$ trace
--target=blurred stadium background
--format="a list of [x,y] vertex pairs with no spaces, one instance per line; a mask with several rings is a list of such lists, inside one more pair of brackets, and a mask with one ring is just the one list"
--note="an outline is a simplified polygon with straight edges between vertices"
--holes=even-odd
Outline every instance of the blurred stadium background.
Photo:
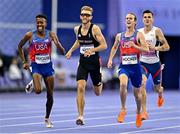
[[[9,91],[22,91],[24,86],[31,78],[30,74],[22,69],[22,65],[17,53],[17,46],[20,40],[27,31],[35,28],[35,16],[40,13],[46,14],[48,18],[48,28],[56,32],[63,46],[65,47],[66,51],[71,47],[75,40],[73,28],[80,23],[79,17],[80,9],[83,5],[89,5],[93,7],[94,11],[93,18],[93,22],[100,26],[108,44],[108,49],[104,52],[101,53],[103,68],[103,80],[105,84],[105,89],[118,89],[119,86],[116,74],[116,66],[111,70],[106,68],[107,61],[111,47],[114,41],[114,36],[119,32],[124,31],[124,21],[126,13],[133,12],[137,15],[138,21],[137,29],[138,28],[142,27],[141,15],[143,10],[148,9],[152,10],[155,15],[155,25],[160,27],[163,31],[171,47],[170,52],[160,53],[160,57],[163,64],[165,64],[165,68],[163,71],[163,84],[166,89],[180,90],[180,24],[180,1],[178,0],[136,0],[1,0],[0,5],[0,92]],[[76,79],[75,81],[79,50],[75,51],[71,60],[67,61],[64,57],[58,54],[54,48],[53,50],[53,61],[54,59],[56,73],[55,74],[56,82],[55,82],[57,90],[69,88],[75,89],[76,85]],[[147,87],[150,91],[152,86],[152,81],[150,77]],[[114,63],[119,66],[118,53]],[[88,81],[88,86],[90,85],[91,81]],[[27,50],[28,45],[26,45],[25,50]]]

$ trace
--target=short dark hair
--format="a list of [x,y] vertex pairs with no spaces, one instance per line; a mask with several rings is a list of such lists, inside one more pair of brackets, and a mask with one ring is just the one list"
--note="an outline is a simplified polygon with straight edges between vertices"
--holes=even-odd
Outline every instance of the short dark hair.
[[153,15],[154,15],[152,11],[148,10],[144,10],[143,12],[143,16],[145,13],[151,13],[153,17]]
[[39,14],[36,16],[36,20],[38,18],[44,18],[47,22],[47,16],[43,14]]

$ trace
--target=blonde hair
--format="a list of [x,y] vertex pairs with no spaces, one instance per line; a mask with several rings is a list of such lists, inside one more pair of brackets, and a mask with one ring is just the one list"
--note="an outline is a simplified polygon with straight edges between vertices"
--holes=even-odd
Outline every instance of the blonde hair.
[[93,8],[92,8],[89,6],[84,6],[81,8],[81,12],[84,10],[91,11],[89,12],[93,13]]

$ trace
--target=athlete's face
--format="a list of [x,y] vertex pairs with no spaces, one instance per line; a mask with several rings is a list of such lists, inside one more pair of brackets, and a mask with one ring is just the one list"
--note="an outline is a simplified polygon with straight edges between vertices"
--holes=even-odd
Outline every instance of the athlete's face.
[[136,23],[135,16],[132,14],[127,14],[126,17],[126,27],[135,27]]
[[82,10],[80,16],[80,18],[83,24],[85,24],[89,23],[92,19],[92,15],[91,11],[87,10]]
[[40,32],[44,32],[45,29],[47,25],[46,19],[42,18],[36,18],[36,23],[37,31]]
[[143,22],[145,26],[148,26],[153,24],[153,17],[151,13],[144,13],[143,18]]

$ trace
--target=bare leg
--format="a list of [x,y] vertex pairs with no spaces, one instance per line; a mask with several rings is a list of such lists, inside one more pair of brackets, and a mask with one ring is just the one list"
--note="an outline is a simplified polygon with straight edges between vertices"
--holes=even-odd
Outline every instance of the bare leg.
[[162,88],[161,84],[157,85],[155,85],[155,89],[158,94],[158,99],[157,103],[158,107],[160,107],[164,104],[163,91],[163,86]]
[[134,94],[136,102],[137,108],[137,114],[140,114],[141,112],[141,108],[142,104],[141,106],[142,102],[141,104],[142,100],[142,97],[140,88],[135,88],[134,86]]
[[142,98],[142,112],[146,112],[147,111],[146,108],[146,102],[147,98],[146,91],[146,86],[147,78],[144,74],[142,77],[142,84],[141,88]]
[[140,88],[135,88],[134,86],[134,94],[136,102],[137,108],[136,122],[136,127],[138,127],[138,128],[142,126],[142,119],[141,114],[141,110],[142,104],[141,106],[142,97],[141,93]]
[[85,98],[85,93],[86,81],[84,80],[81,80],[77,81],[77,103],[78,115],[79,113],[78,118],[76,122],[77,125],[84,125],[83,120],[84,110],[85,100],[84,96]]
[[34,75],[33,73],[33,79],[34,89],[36,94],[40,94],[42,90],[42,85],[41,87],[42,83],[42,76],[39,74],[35,73]]
[[101,95],[103,86],[103,82],[102,84],[101,82],[99,86],[94,86],[94,91],[97,96]]
[[52,76],[48,76],[50,77],[46,77],[44,80],[47,90],[47,95],[46,110],[46,114],[45,119],[46,127],[50,128],[54,126],[53,125],[49,118],[52,108],[54,100],[53,99],[54,84],[54,77]]
[[122,110],[126,110],[125,105],[126,101],[127,91],[128,77],[124,74],[122,74],[119,76],[120,84],[120,92],[121,104],[121,108]]
[[125,74],[121,74],[119,77],[120,85],[120,93],[121,105],[121,109],[117,119],[117,121],[121,123],[125,121],[124,120],[126,113],[126,109],[125,105],[126,101],[127,91],[128,78]]

